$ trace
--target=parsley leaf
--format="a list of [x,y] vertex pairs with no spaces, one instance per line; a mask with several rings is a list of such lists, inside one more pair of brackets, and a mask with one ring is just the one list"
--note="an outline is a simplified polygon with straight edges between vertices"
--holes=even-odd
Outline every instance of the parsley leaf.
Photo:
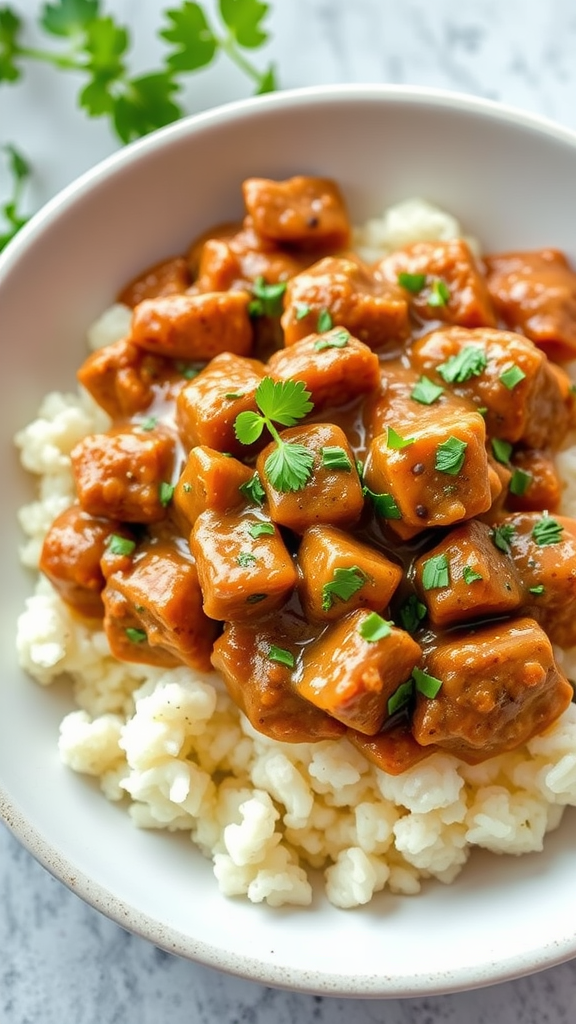
[[352,464],[345,450],[338,446],[326,446],[321,449],[321,467],[332,470],[341,470],[347,472],[351,472],[352,468]]
[[422,569],[422,585],[425,590],[429,590],[446,587],[450,585],[450,576],[448,559],[445,553],[429,557],[423,564]]
[[268,535],[272,535],[276,532],[274,526],[271,522],[259,521],[250,525],[248,531],[250,535],[253,539],[257,539],[262,536]]
[[389,698],[387,704],[387,710],[389,717],[406,707],[410,702],[414,689],[414,680],[411,678],[400,685]]
[[78,35],[93,21],[98,18],[100,11],[100,0],[60,0],[52,4],[48,3],[44,6],[40,20],[40,25],[48,32],[59,37],[73,37]]
[[383,619],[377,612],[370,612],[363,620],[358,627],[358,631],[362,638],[371,643],[376,642],[390,635],[393,623]]
[[463,570],[462,575],[463,580],[466,584],[470,584],[473,582],[482,580],[483,576],[475,570],[469,565],[466,565]]
[[295,664],[295,659],[293,654],[288,650],[284,649],[272,644],[268,651],[268,658],[270,660],[288,667],[293,668]]
[[515,527],[511,524],[503,524],[493,528],[490,535],[496,547],[500,550],[508,554],[511,551],[510,542],[515,533]]
[[166,16],[171,25],[159,33],[160,37],[177,47],[167,56],[166,63],[173,73],[194,71],[211,64],[217,49],[217,41],[209,25],[204,12],[198,3],[186,0],[179,8],[166,10]]
[[424,287],[426,283],[426,274],[402,272],[397,275],[397,281],[399,285],[413,294],[418,294]]
[[533,478],[532,474],[529,472],[516,467],[513,472],[512,476],[509,483],[509,492],[517,496],[523,496],[531,485]]
[[248,552],[240,552],[236,559],[238,565],[244,568],[248,567],[256,563],[257,561],[256,557],[252,553]]
[[427,611],[426,605],[421,602],[415,594],[410,594],[399,609],[399,616],[402,627],[412,635],[417,630],[422,620],[426,617]]
[[250,444],[259,438],[265,425],[276,443],[276,447],[266,459],[264,469],[273,487],[282,492],[297,491],[303,488],[311,475],[314,461],[314,454],[302,444],[284,441],[273,423],[291,427],[313,409],[313,403],[309,401],[310,395],[302,381],[276,381],[266,376],[259,384],[255,394],[256,403],[261,414],[245,411],[237,416],[234,425],[236,437],[244,444]]
[[415,437],[405,438],[403,437],[392,428],[388,426],[387,431],[387,447],[396,450],[400,450],[413,444],[415,440]]
[[248,500],[260,505],[264,503],[266,495],[259,476],[258,473],[254,473],[254,475],[247,481],[239,486],[240,493]]
[[181,108],[173,102],[172,97],[179,87],[168,72],[159,72],[131,79],[126,85],[124,92],[115,99],[113,107],[113,120],[115,129],[121,140],[127,143],[176,120],[183,114]]
[[311,475],[314,462],[314,454],[302,444],[297,443],[280,441],[280,443],[267,458],[264,465],[265,472],[273,486],[281,492],[291,492],[300,490],[304,487]]
[[439,444],[436,449],[435,468],[438,471],[450,475],[457,475],[461,470],[464,462],[467,443],[451,435],[446,441]]
[[545,514],[543,517],[536,522],[531,532],[531,536],[539,546],[547,546],[561,542],[561,537],[564,527],[554,519]]
[[411,393],[410,397],[414,400],[426,405],[431,405],[438,399],[445,389],[441,386],[436,384],[425,376],[421,376],[415,385]]
[[318,314],[317,325],[317,329],[318,333],[324,333],[332,329],[333,325],[332,316],[327,308],[322,308]]
[[331,333],[326,337],[318,339],[314,344],[314,349],[317,351],[322,351],[326,349],[337,348],[343,348],[347,345],[350,335],[348,331],[344,329],[340,329]]
[[135,541],[116,534],[111,534],[108,540],[108,547],[111,553],[115,555],[127,556],[132,554],[136,546]]
[[436,367],[437,371],[447,383],[462,383],[474,376],[479,376],[487,366],[488,361],[484,350],[472,344],[463,346],[459,353],[452,356],[445,362]]
[[348,568],[339,567],[334,569],[332,579],[322,586],[322,609],[327,612],[332,606],[335,599],[346,602],[364,586],[368,579],[366,573],[356,565]]
[[248,309],[250,316],[260,316],[277,317],[281,315],[283,311],[283,299],[287,286],[287,282],[280,282],[268,284],[262,276],[258,276],[254,282],[253,287],[253,294],[255,297],[249,304]]
[[514,389],[518,383],[525,379],[526,375],[522,369],[515,364],[513,364],[500,375],[499,380],[510,390]]
[[448,304],[450,297],[450,292],[446,282],[437,278],[433,280],[431,287],[431,291],[427,301],[427,304],[432,307],[441,307]]
[[21,71],[15,60],[20,54],[20,50],[18,37],[22,27],[22,21],[11,8],[3,7],[0,11],[0,81],[15,82],[21,77]]
[[435,698],[443,685],[441,680],[416,667],[413,669],[412,676],[416,685],[416,689],[425,696],[431,699]]
[[269,35],[261,28],[261,23],[268,11],[268,4],[255,0],[219,0],[220,13],[223,20],[238,43],[244,48],[257,48],[267,41]]
[[376,514],[385,519],[389,519],[398,520],[402,518],[401,512],[392,494],[388,493],[384,493],[378,494],[372,491],[367,486],[363,486],[363,497],[369,497],[373,505]]
[[127,637],[131,642],[136,643],[144,643],[147,639],[147,634],[145,630],[137,628],[131,627],[127,627],[125,631]]
[[497,438],[491,438],[491,445],[493,453],[496,460],[502,464],[507,465],[509,462],[513,450],[513,446],[510,442]]

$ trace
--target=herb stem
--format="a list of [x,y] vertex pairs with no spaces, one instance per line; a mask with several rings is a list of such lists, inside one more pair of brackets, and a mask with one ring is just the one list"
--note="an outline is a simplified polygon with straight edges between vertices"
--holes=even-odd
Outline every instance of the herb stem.
[[246,74],[255,84],[260,85],[262,78],[262,74],[240,51],[237,47],[235,39],[232,32],[223,38],[215,37],[220,48],[236,66]]
[[73,56],[67,55],[59,55],[50,51],[34,48],[18,46],[15,50],[15,55],[41,62],[46,63],[61,69],[80,71],[86,70],[84,63]]

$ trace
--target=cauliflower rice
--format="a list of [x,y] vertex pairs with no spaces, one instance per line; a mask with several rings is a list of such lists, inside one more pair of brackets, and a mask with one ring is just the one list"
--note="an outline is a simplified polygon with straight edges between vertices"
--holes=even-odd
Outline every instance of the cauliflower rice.
[[[313,895],[306,869],[323,869],[327,897],[336,907],[349,908],[368,903],[381,889],[408,895],[418,893],[425,878],[451,883],[463,868],[473,847],[515,855],[542,850],[545,834],[559,825],[566,805],[576,805],[576,705],[572,703],[553,727],[516,750],[472,767],[450,755],[437,753],[398,777],[389,776],[367,761],[346,739],[286,745],[255,732],[230,698],[216,673],[202,674],[183,666],[169,670],[117,661],[110,653],[104,632],[79,621],[46,581],[41,577],[19,620],[17,642],[21,666],[43,686],[67,672],[78,708],[65,717],[60,727],[59,750],[62,761],[73,770],[97,777],[108,800],[125,802],[137,827],[185,831],[212,864],[221,893],[275,906],[286,904],[309,905]],[[35,420],[15,437],[23,466],[38,477],[38,498],[20,510],[20,523],[26,539],[20,554],[25,565],[36,570],[44,536],[55,517],[73,502],[74,490],[69,454],[84,435],[108,429],[108,418],[84,391],[47,395]],[[393,207],[355,232],[356,249],[370,260],[412,240],[462,236],[456,219],[423,200],[410,200]],[[89,330],[89,345],[94,349],[126,335],[132,311],[116,304]],[[562,450],[557,465],[566,484],[562,513],[576,517],[576,447]],[[558,660],[567,676],[576,676],[576,651],[557,651]]]

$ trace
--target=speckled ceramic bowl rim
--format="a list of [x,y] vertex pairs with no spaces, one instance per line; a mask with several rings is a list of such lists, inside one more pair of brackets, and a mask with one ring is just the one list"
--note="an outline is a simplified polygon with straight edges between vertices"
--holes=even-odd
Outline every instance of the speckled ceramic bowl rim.
[[[32,821],[27,820],[0,781],[0,816],[18,840],[49,872],[90,905],[123,927],[172,953],[210,967],[261,983],[291,990],[349,997],[383,998],[439,994],[473,989],[512,979],[562,963],[576,956],[576,930],[568,940],[543,948],[537,962],[512,953],[505,961],[486,962],[481,968],[446,970],[415,981],[409,986],[384,973],[368,978],[287,969],[271,964],[265,964],[245,953],[234,956],[212,945],[196,941],[135,909],[73,866],[62,852],[48,843]],[[384,85],[331,85],[290,90],[228,104],[198,115],[186,118],[126,147],[104,160],[61,191],[34,216],[0,257],[0,277],[25,256],[36,240],[57,219],[64,208],[74,204],[103,179],[126,171],[150,151],[203,128],[224,125],[232,119],[250,118],[264,108],[299,108],[312,102],[345,105],[349,102],[404,104],[418,103],[481,115],[485,118],[522,126],[576,148],[576,133],[545,118],[493,101],[444,90],[420,87]]]

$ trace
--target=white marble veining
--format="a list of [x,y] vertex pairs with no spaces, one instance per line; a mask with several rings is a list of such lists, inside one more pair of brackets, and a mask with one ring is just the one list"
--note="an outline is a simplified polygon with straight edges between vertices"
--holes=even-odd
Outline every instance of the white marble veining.
[[[82,902],[38,865],[5,828],[0,828],[0,1023],[7,1024],[229,1024],[402,1024],[570,1024],[576,1019],[576,960],[534,976],[471,993],[403,1000],[369,1001],[324,998],[279,991],[217,973],[159,951],[148,942],[127,933]],[[576,128],[576,4],[571,0],[416,0],[271,0],[269,58],[276,62],[282,88],[333,82],[387,82],[421,84],[472,93],[512,104]],[[0,87],[2,142],[15,141],[32,160],[35,174],[25,197],[30,212],[77,175],[117,146],[104,122],[89,122],[74,108],[75,81],[35,66],[20,85]],[[222,63],[191,81],[186,93],[186,109],[193,112],[249,93],[243,77]],[[158,0],[112,0],[109,6],[133,28],[138,41],[137,58],[142,68],[153,66],[157,50],[153,37],[164,3]],[[14,0],[33,43],[37,0]]]

